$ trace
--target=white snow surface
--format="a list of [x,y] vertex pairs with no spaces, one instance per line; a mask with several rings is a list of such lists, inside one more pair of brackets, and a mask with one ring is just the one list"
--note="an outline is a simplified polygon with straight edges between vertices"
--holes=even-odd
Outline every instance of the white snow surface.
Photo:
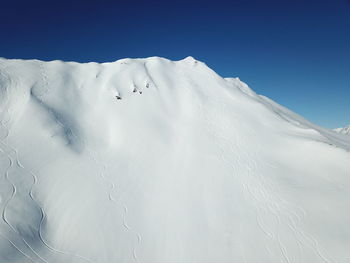
[[91,63],[81,64],[73,62],[0,59],[0,212],[0,262],[79,263],[141,262],[146,263],[248,263],[257,262],[314,263],[350,262],[350,138],[315,125],[269,99],[258,95],[239,79],[220,77],[203,63],[189,57],[178,62],[152,56],[146,59],[124,59],[111,63]]
[[348,126],[340,128],[338,128],[334,129],[335,132],[346,135],[350,135],[350,125],[348,125]]

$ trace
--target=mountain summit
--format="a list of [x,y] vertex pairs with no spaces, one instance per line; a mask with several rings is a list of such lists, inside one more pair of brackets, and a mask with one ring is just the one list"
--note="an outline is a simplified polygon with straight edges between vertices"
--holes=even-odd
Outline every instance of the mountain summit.
[[197,262],[203,263],[262,262],[326,262],[350,262],[350,227],[350,139],[315,125],[264,96],[260,96],[237,78],[222,78],[204,64],[190,57],[178,62],[152,56],[146,59],[124,59],[104,64],[53,61],[49,62],[0,59],[0,180],[0,262],[75,263],[85,262],[96,263],[119,262],[162,263]]

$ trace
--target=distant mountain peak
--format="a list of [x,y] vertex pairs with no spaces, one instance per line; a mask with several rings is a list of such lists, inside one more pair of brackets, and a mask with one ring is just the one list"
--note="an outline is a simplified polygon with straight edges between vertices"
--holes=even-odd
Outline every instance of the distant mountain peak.
[[334,129],[334,131],[340,134],[350,135],[350,125],[343,127]]

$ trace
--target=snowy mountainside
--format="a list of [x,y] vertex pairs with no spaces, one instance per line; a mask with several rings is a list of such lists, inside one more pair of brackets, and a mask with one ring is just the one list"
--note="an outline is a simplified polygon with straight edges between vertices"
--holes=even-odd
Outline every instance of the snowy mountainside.
[[222,78],[204,64],[191,57],[178,61],[154,57],[145,59],[125,59],[103,64],[91,63],[81,64],[73,62],[0,59],[0,209],[0,262],[79,263],[133,262],[158,263],[199,262],[203,263],[220,262],[349,262],[350,233],[348,226],[350,219],[350,139],[315,125],[266,97],[258,95],[239,79]]

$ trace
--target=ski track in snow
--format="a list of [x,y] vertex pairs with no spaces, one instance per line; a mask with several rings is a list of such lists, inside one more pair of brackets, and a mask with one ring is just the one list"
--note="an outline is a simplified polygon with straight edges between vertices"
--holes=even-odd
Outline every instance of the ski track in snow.
[[[17,192],[17,188],[13,182],[9,179],[9,170],[13,167],[13,163],[16,163],[16,166],[21,169],[24,170],[24,173],[27,172],[24,167],[20,162],[18,158],[18,153],[16,149],[12,148],[7,145],[2,141],[1,143],[3,147],[9,147],[11,151],[15,152],[15,158],[11,157],[11,154],[7,153],[4,150],[5,155],[9,158],[10,162],[10,166],[6,172],[6,177],[7,181],[11,184],[13,190],[11,196],[6,203],[2,213],[2,219],[16,235],[18,235],[34,254],[42,261],[47,263],[47,261],[41,257],[35,249],[25,240],[11,223],[6,217],[6,211],[11,201],[15,196]],[[32,194],[32,190],[35,184],[35,179],[33,179],[34,181],[29,192],[29,196],[32,200],[38,207],[42,212],[42,209],[38,203],[34,199]],[[45,242],[40,238],[42,243],[45,245]],[[40,232],[38,232],[39,238],[40,236]],[[40,226],[41,224],[43,222],[40,222]]]
[[[1,138],[1,142],[0,142],[3,147],[0,149],[3,154],[7,158],[9,162],[9,166],[7,168],[5,172],[5,178],[9,185],[11,185],[12,190],[11,195],[5,202],[4,206],[2,210],[2,219],[4,223],[8,226],[11,234],[15,234],[17,238],[19,238],[25,245],[28,248],[37,256],[38,256],[31,246],[23,239],[6,218],[6,210],[9,205],[11,201],[15,196],[17,189],[13,182],[9,179],[9,172],[12,167],[14,163],[19,164],[16,160],[16,163],[11,156],[2,148],[7,145],[3,142],[9,137],[9,129],[7,129],[6,124],[11,122],[9,109],[5,108],[9,118],[6,122],[3,115],[0,121],[1,129],[3,133],[5,130],[5,136]],[[9,84],[1,86],[5,89],[6,103],[5,101],[4,105],[8,104],[9,100],[9,86],[18,86],[14,79],[7,76],[6,72],[6,68],[1,68],[0,72],[5,78]],[[9,239],[11,238],[3,234],[2,233],[2,237],[6,239],[11,244],[23,255],[27,258],[34,262],[28,254],[27,256],[27,252],[22,251],[14,242]],[[4,112],[3,110],[2,116]]]
[[[287,263],[295,262],[291,260],[288,251],[287,246],[281,241],[281,237],[278,230],[282,226],[287,225],[295,239],[299,249],[299,257],[301,257],[301,247],[306,246],[314,250],[314,252],[322,262],[327,263],[333,262],[325,255],[326,253],[323,248],[320,247],[316,239],[310,234],[304,232],[301,227],[302,217],[307,213],[300,207],[296,207],[295,205],[288,202],[281,197],[277,195],[278,191],[269,183],[267,178],[261,175],[258,162],[255,160],[259,160],[259,155],[248,152],[240,153],[247,155],[243,158],[248,161],[248,176],[253,180],[246,184],[251,186],[245,188],[257,205],[257,218],[258,224],[262,231],[273,239],[277,240],[282,256]],[[263,220],[258,218],[261,214],[258,209],[265,210],[276,217],[278,223],[277,228],[277,232],[273,234],[267,232],[262,224]],[[230,141],[226,140],[231,149],[232,153],[234,151],[234,147]],[[243,144],[237,147],[242,148],[246,142],[240,138],[239,142]],[[254,186],[254,180],[256,184],[253,190],[252,187]],[[256,151],[257,152],[262,150],[257,148]]]
[[[299,256],[300,258],[302,253],[301,248],[306,246],[312,249],[322,262],[327,263],[334,262],[327,258],[326,253],[319,245],[316,239],[310,234],[308,234],[303,231],[301,226],[302,218],[306,213],[302,208],[288,202],[281,197],[277,195],[278,191],[269,183],[267,178],[261,175],[258,162],[255,160],[259,160],[259,155],[243,151],[239,153],[243,155],[243,157],[240,161],[241,164],[244,160],[248,164],[247,169],[250,181],[245,183],[244,189],[247,191],[256,204],[256,208],[257,224],[262,231],[273,240],[277,240],[278,245],[282,256],[287,263],[295,262],[290,257],[287,247],[281,239],[279,231],[280,227],[287,225],[295,239],[296,242],[299,249]],[[265,214],[258,211],[263,211],[269,213],[275,217],[278,223],[276,233],[271,233],[265,229],[268,227],[263,225],[263,220],[259,215]],[[241,149],[247,144],[247,143],[242,136],[237,142],[242,144],[235,147]],[[235,146],[230,141],[225,138],[221,138],[230,146],[231,152],[234,152]],[[244,181],[246,178],[241,177],[240,180]],[[257,148],[256,153],[262,150]],[[263,165],[267,165],[261,162],[259,162]]]
[[[108,194],[108,200],[112,202],[122,211],[123,217],[123,226],[126,230],[134,235],[137,241],[137,245],[134,245],[134,247],[132,251],[132,257],[135,262],[140,262],[137,255],[137,251],[136,246],[141,246],[142,239],[141,235],[128,225],[127,220],[128,208],[126,204],[117,199],[113,196],[113,192],[116,192],[117,190],[116,184],[108,180],[107,177],[111,177],[108,174],[108,169],[107,165],[103,162],[102,162],[100,157],[98,157],[100,154],[89,147],[87,145],[85,141],[84,140],[85,148],[88,151],[91,158],[99,167],[102,167],[102,172],[100,172],[100,175],[103,181],[108,185],[109,185],[110,191]],[[93,156],[95,155],[96,157]]]
[[[6,212],[9,205],[11,201],[15,196],[17,191],[17,188],[14,183],[10,180],[9,176],[9,172],[15,163],[18,168],[24,169],[20,162],[18,158],[18,154],[17,150],[12,148],[4,142],[10,136],[10,131],[4,123],[3,118],[0,123],[2,129],[6,135],[2,138],[0,143],[2,146],[1,151],[8,159],[10,164],[5,173],[5,177],[7,181],[12,187],[12,191],[11,195],[7,200],[2,211],[2,219],[5,224],[9,227],[11,232],[17,236],[20,240],[24,242],[25,246],[30,249],[30,250],[35,256],[39,258],[39,261],[43,261],[43,262],[47,263],[28,243],[18,232],[11,224],[6,217]],[[29,252],[24,252],[20,249],[19,249],[17,245],[6,236],[2,235],[4,237],[22,254],[29,259],[34,262],[32,258],[26,254]],[[8,80],[11,80],[9,86],[15,87],[19,84],[12,78],[8,78]],[[9,110],[7,110],[9,119],[6,123],[11,123],[11,116]],[[9,151],[12,151],[16,157],[12,157]],[[1,68],[2,74],[7,71],[3,68]],[[4,150],[6,147],[11,150],[8,151]],[[7,86],[5,90],[8,90]]]
[[40,86],[43,87],[44,87],[44,91],[38,93],[37,96],[40,96],[38,97],[42,98],[48,93],[50,88],[48,74],[47,76],[47,71],[43,61],[39,61],[39,67],[41,78],[42,82],[43,80],[43,85]]

